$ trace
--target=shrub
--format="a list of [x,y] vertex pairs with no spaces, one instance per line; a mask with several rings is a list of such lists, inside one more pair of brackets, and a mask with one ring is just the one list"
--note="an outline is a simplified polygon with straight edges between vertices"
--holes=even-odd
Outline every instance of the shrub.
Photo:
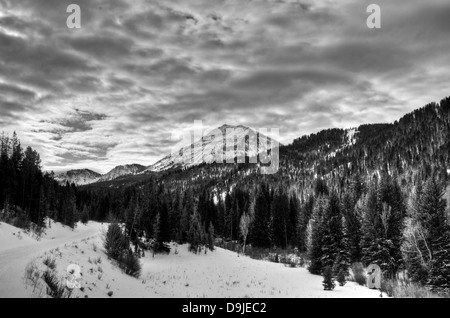
[[335,284],[334,279],[332,275],[332,269],[330,266],[326,266],[323,271],[323,278],[324,278],[323,282],[324,290],[332,290],[335,288]]
[[18,215],[14,220],[12,225],[19,228],[23,229],[27,229],[29,228],[31,223],[29,219],[25,213],[18,213]]
[[441,297],[438,294],[434,293],[419,283],[413,283],[408,281],[396,280],[391,280],[383,279],[381,282],[381,291],[385,293],[390,297],[399,298],[437,298]]
[[128,251],[123,253],[119,260],[119,264],[126,274],[137,278],[140,276],[141,270],[141,265],[137,256],[133,253],[131,249],[128,249]]
[[360,285],[362,286],[366,285],[366,277],[364,273],[364,268],[362,264],[360,263],[353,263],[352,265],[353,281],[354,281]]
[[43,264],[47,266],[49,269],[54,270],[56,269],[56,260],[51,257],[52,256],[48,256],[43,260]]
[[29,283],[31,285],[35,287],[38,283],[39,280],[41,276],[37,265],[36,265],[34,261],[26,265],[25,271],[25,275],[24,277],[27,284]]
[[304,267],[306,263],[306,262],[303,256],[300,256],[300,264],[299,262],[300,267]]
[[65,286],[57,277],[54,272],[50,271],[51,270],[46,270],[43,274],[43,279],[47,285],[47,289],[46,290],[48,295],[53,298],[69,298],[69,294],[68,294]]

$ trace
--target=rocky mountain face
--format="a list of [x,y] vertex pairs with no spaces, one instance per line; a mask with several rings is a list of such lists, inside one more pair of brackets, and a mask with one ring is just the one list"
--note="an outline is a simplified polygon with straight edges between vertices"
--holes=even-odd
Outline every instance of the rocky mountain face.
[[138,174],[144,171],[146,167],[141,165],[135,164],[131,164],[129,165],[117,166],[107,173],[103,175],[88,169],[84,169],[72,170],[62,173],[56,175],[55,179],[61,183],[67,183],[65,182],[73,183],[78,186],[91,184],[99,182],[111,181],[123,176],[134,175]]
[[147,168],[146,172],[158,172],[174,168],[187,168],[202,164],[221,163],[232,163],[236,160],[246,161],[246,159],[255,158],[260,154],[267,154],[273,145],[278,146],[278,142],[251,128],[244,126],[224,125],[210,132],[194,143],[179,150],[165,157],[161,160]]
[[102,175],[91,170],[87,169],[78,169],[76,170],[72,170],[55,175],[55,180],[62,184],[69,183],[73,183],[77,185],[82,185],[91,184],[99,181]]
[[118,166],[113,169],[109,172],[101,177],[99,181],[99,182],[110,181],[118,178],[123,176],[132,175],[136,175],[142,173],[146,168],[145,166],[137,164],[130,164],[128,165],[124,165]]

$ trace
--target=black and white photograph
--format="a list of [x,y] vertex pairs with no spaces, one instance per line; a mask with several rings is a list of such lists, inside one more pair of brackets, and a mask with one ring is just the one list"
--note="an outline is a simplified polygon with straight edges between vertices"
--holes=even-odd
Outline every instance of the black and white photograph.
[[450,298],[450,1],[444,0],[0,0],[0,298],[132,298],[180,300],[169,308],[173,313],[234,314],[275,312],[271,300],[310,298]]

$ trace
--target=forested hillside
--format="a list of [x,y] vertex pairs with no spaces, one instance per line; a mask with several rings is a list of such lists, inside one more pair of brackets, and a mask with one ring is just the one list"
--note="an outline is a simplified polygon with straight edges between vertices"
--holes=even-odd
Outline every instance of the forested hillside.
[[[450,241],[448,222],[448,206],[444,197],[447,185],[450,146],[449,148],[450,98],[438,104],[431,104],[404,117],[392,124],[363,125],[353,130],[331,129],[297,139],[290,145],[280,148],[280,171],[273,175],[260,175],[257,166],[249,164],[204,164],[186,169],[165,171],[151,175],[149,181],[141,180],[121,188],[114,182],[80,188],[77,204],[79,209],[89,211],[91,218],[102,220],[109,214],[127,223],[127,234],[138,247],[142,240],[156,241],[158,247],[171,240],[182,243],[189,242],[192,246],[207,245],[211,236],[263,248],[297,248],[309,256],[311,273],[320,274],[325,267],[330,266],[335,274],[348,272],[351,263],[362,262],[365,266],[374,263],[380,265],[386,277],[396,277],[400,271],[407,269],[415,280],[441,290],[449,288],[448,252]],[[432,226],[439,226],[436,232]]]
[[30,226],[30,222],[38,230],[44,226],[44,219],[48,216],[72,227],[79,219],[79,215],[76,206],[76,189],[74,185],[69,185],[61,186],[54,180],[53,175],[42,171],[40,155],[29,146],[24,151],[15,132],[12,137],[2,134],[0,138],[0,219],[19,227],[26,228]]

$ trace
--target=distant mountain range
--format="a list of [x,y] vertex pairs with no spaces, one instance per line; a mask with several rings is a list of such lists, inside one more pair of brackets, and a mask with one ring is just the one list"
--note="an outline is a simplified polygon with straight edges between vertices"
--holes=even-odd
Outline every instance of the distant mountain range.
[[[272,144],[272,139],[248,127],[240,125],[236,126],[225,124],[210,132],[194,143],[182,148],[175,152],[165,157],[156,163],[147,167],[137,164],[125,165],[116,167],[106,174],[102,175],[91,170],[87,169],[72,170],[56,175],[55,179],[62,183],[70,182],[79,185],[86,185],[101,182],[111,181],[124,176],[131,176],[141,174],[146,174],[180,168],[187,168],[204,163],[208,164],[216,162],[216,158],[221,158],[223,162],[232,162],[237,158],[254,158],[261,153],[267,153]],[[235,147],[235,145],[245,145],[245,147]],[[234,133],[226,134],[229,129]]]
[[111,181],[123,176],[134,175],[142,173],[146,168],[145,166],[137,164],[131,164],[129,165],[125,165],[117,166],[107,173],[103,175],[88,169],[84,169],[72,170],[55,175],[55,179],[61,183],[67,183],[65,182],[73,183],[76,185],[85,185],[94,183],[101,182]]
[[[439,103],[431,103],[404,116],[394,123],[384,124],[366,124],[355,128],[347,129],[332,128],[298,138],[288,145],[279,145],[280,155],[280,170],[273,178],[287,179],[292,181],[309,182],[319,176],[336,179],[356,174],[368,176],[378,174],[383,170],[392,174],[405,175],[420,168],[431,169],[435,168],[450,175],[450,98],[446,98]],[[244,156],[250,158],[268,151],[268,144],[249,142],[247,136],[256,136],[258,141],[264,136],[249,127],[239,126],[223,125],[194,143],[165,157],[151,166],[129,165],[116,167],[104,176],[89,170],[73,170],[57,176],[57,180],[73,182],[78,185],[84,185],[115,180],[132,182],[145,179],[147,175],[168,171],[168,178],[172,176],[181,182],[181,177],[191,180],[206,180],[232,177],[252,176],[258,167],[250,165],[246,173],[232,174],[225,164],[218,167],[214,163],[218,153],[222,151],[223,161],[228,161]],[[229,127],[235,129],[236,140],[245,142],[245,152],[237,147],[231,148],[226,132]],[[266,137],[269,145],[272,139]],[[409,181],[409,174],[404,180]]]
[[94,183],[98,181],[102,176],[102,175],[98,173],[88,169],[77,169],[61,173],[55,175],[55,179],[60,183],[62,184],[67,182],[76,184],[77,185],[84,185]]

